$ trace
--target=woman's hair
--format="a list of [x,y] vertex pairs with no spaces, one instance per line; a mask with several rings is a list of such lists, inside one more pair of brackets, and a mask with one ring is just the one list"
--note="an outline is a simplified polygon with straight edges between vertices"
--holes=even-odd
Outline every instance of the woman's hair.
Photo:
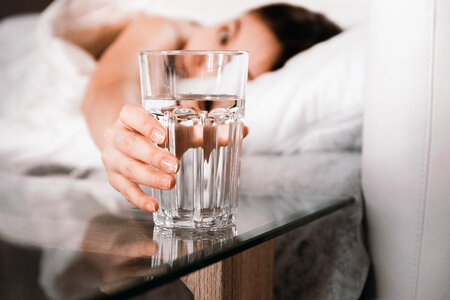
[[275,70],[282,67],[289,58],[302,51],[318,43],[326,40],[340,33],[342,30],[339,26],[320,13],[313,12],[305,8],[288,4],[279,3],[264,6],[251,10],[250,13],[254,14],[260,18],[269,28],[277,38],[281,44],[282,50],[280,55],[272,70]]

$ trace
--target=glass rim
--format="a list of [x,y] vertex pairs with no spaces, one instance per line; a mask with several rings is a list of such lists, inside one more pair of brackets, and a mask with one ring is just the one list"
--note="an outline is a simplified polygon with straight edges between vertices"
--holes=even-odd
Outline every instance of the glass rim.
[[248,55],[248,51],[240,50],[140,50],[139,52],[139,56],[148,55],[207,55],[211,54],[218,55],[222,54],[223,55]]

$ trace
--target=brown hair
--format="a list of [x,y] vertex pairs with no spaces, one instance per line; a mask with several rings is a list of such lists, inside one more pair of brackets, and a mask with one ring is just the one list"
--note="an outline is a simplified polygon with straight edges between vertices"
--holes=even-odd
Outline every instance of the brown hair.
[[337,25],[322,14],[314,12],[302,7],[282,3],[278,3],[255,8],[249,12],[254,14],[260,18],[270,29],[278,39],[282,46],[282,51],[272,70],[275,70],[282,67],[288,59],[300,52],[305,50],[318,43],[326,40],[340,33],[343,30]]

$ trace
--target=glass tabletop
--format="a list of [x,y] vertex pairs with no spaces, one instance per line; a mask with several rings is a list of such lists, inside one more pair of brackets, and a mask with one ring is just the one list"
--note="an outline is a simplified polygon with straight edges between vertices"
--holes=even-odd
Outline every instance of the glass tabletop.
[[[105,213],[94,215],[86,213],[86,219],[79,215],[76,221],[61,218],[53,219],[38,214],[21,218],[13,212],[0,212],[4,223],[10,224],[12,234],[0,233],[0,257],[2,264],[2,271],[0,289],[17,288],[18,281],[33,293],[33,285],[38,290],[43,287],[48,295],[53,288],[64,290],[66,299],[81,298],[97,299],[102,298],[123,298],[135,295],[151,289],[245,250],[320,218],[352,203],[354,199],[350,197],[281,194],[273,195],[241,194],[235,226],[217,232],[196,232],[184,230],[171,230],[154,227],[151,214],[133,208],[121,214]],[[21,235],[29,237],[21,239]]]

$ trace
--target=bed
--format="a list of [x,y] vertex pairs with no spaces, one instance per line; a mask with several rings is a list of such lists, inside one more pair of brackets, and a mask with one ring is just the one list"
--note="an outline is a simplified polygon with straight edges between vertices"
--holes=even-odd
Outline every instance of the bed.
[[[323,221],[314,223],[302,231],[295,231],[277,240],[275,296],[279,299],[347,299],[358,298],[363,288],[369,265],[369,258],[365,249],[361,232],[362,210],[360,184],[360,158],[364,76],[365,27],[360,15],[364,7],[360,1],[344,1],[341,8],[329,1],[294,1],[330,14],[346,29],[343,33],[294,57],[280,70],[265,74],[249,84],[246,113],[246,123],[252,130],[245,142],[241,176],[241,189],[243,193],[267,192],[314,193],[333,195],[352,195],[358,200],[355,205]],[[218,16],[218,7],[211,8],[202,1],[150,1],[130,1],[125,6],[117,1],[63,1],[56,1],[42,13],[10,17],[0,22],[0,89],[2,96],[0,103],[0,212],[0,234],[20,243],[47,242],[58,243],[58,237],[37,236],[20,229],[20,218],[35,213],[49,214],[49,218],[76,218],[76,205],[92,205],[93,216],[100,212],[121,213],[130,207],[123,197],[109,186],[102,167],[99,153],[91,139],[80,111],[80,103],[84,88],[95,65],[95,59],[83,47],[96,37],[97,26],[118,26],[136,13],[141,11],[188,18],[199,18],[198,10],[203,10],[201,22],[208,24]],[[49,298],[61,298],[65,291],[55,290],[52,282],[70,261],[70,257],[62,257],[58,266],[51,265],[44,252],[40,286]],[[221,19],[229,17],[255,4],[249,1],[239,1],[239,6],[227,3],[220,15]],[[306,241],[319,247],[300,255],[298,249]],[[81,238],[76,232],[83,232],[84,228],[75,228],[72,242],[79,243]],[[329,236],[330,244],[322,245],[316,236]],[[313,258],[320,263],[309,268],[305,268],[305,262]],[[50,209],[57,202],[59,207],[58,214],[52,213]],[[177,10],[169,9],[177,3]],[[30,212],[27,207],[37,208]],[[294,239],[294,244],[285,242]],[[277,100],[276,108],[271,104]],[[269,117],[273,122],[265,122]],[[327,252],[323,248],[333,248]]]

